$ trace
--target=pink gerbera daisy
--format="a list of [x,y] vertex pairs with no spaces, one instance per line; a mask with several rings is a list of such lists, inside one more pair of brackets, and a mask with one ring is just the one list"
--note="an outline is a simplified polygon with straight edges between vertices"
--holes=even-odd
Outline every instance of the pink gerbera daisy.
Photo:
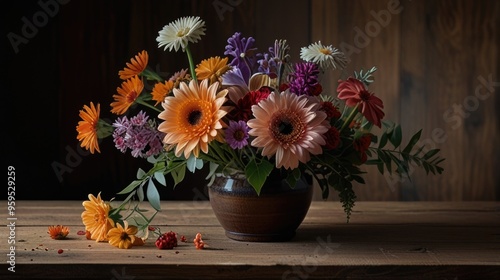
[[293,169],[298,167],[299,162],[306,163],[310,160],[310,154],[322,154],[322,147],[326,142],[323,134],[327,132],[330,126],[326,119],[326,113],[318,110],[319,103],[314,99],[304,96],[298,96],[288,91],[280,93],[271,93],[267,99],[261,101],[256,105],[252,106],[252,110],[255,118],[248,121],[248,125],[251,129],[248,134],[255,137],[251,145],[262,149],[262,155],[269,157],[276,156],[276,168],[283,167],[287,169]]

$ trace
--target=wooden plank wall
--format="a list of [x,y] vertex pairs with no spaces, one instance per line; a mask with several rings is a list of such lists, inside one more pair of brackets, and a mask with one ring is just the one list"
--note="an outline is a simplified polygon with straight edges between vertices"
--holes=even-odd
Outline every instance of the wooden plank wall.
[[[114,118],[108,111],[112,95],[119,83],[117,73],[133,55],[144,49],[150,53],[150,66],[166,74],[187,66],[184,56],[159,49],[155,40],[158,32],[164,25],[182,16],[199,15],[207,22],[207,30],[201,44],[193,45],[193,54],[200,59],[223,54],[227,38],[239,30],[245,37],[254,36],[259,50],[265,50],[278,38],[287,39],[291,47],[292,60],[297,61],[301,47],[318,40],[345,50],[352,61],[345,73],[333,73],[325,79],[326,89],[334,93],[337,80],[362,67],[377,66],[376,81],[370,89],[384,100],[386,116],[401,123],[407,136],[423,127],[423,144],[443,149],[445,172],[443,176],[426,176],[420,171],[415,171],[412,182],[396,182],[377,175],[376,169],[369,169],[368,185],[355,186],[360,200],[500,200],[500,149],[497,143],[500,138],[499,51],[500,2],[493,0],[461,1],[435,0],[316,0],[298,1],[276,0],[242,0],[108,1],[88,0],[60,4],[59,9],[28,43],[20,45],[19,53],[13,54],[10,46],[4,69],[8,94],[7,104],[20,104],[15,113],[16,124],[10,123],[14,137],[8,139],[16,149],[7,149],[7,160],[19,168],[19,183],[23,190],[18,198],[57,199],[80,199],[102,190],[105,197],[111,197],[135,177],[135,172],[143,163],[120,154],[109,141],[102,143],[102,155],[84,155],[75,159],[69,151],[77,148],[75,127],[78,120],[78,109],[92,101],[101,101],[104,118]],[[29,19],[42,8],[34,1],[30,4],[9,3],[4,27],[6,32],[21,32],[23,15]],[[166,199],[199,199],[193,191],[204,187],[194,176],[175,191],[164,190]],[[33,134],[42,140],[35,157],[28,147]],[[52,167],[54,161],[63,164],[69,169],[57,178]],[[23,113],[28,111],[33,116],[44,116],[44,126],[33,126],[32,120]],[[31,83],[26,83],[26,74],[35,74]],[[38,100],[36,104],[25,104],[24,98]],[[40,90],[45,97],[40,99]]]
[[[500,62],[499,49],[500,3],[496,1],[401,1],[385,0],[363,1],[344,1],[312,0],[312,41],[321,40],[351,51],[350,71],[374,65],[380,69],[376,74],[376,81],[371,89],[384,100],[386,116],[402,124],[407,136],[423,127],[422,144],[430,148],[441,148],[446,161],[442,164],[446,172],[441,176],[426,176],[424,171],[414,171],[412,182],[398,182],[378,176],[370,176],[368,184],[356,187],[360,199],[383,200],[498,200],[500,195],[500,178],[499,174],[500,150],[497,144],[500,134],[499,66]],[[485,87],[484,80],[490,81],[491,86]],[[332,83],[331,91],[336,87]]]

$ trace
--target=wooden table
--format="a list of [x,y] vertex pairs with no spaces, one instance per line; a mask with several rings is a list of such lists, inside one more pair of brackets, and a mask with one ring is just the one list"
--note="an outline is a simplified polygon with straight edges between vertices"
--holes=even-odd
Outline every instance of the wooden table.
[[[1,220],[6,224],[1,231],[2,262],[0,275],[1,279],[167,279],[383,279],[500,279],[500,202],[358,202],[348,225],[339,203],[330,201],[315,201],[293,240],[282,243],[251,243],[235,241],[226,238],[207,201],[162,202],[162,211],[154,220],[163,232],[171,230],[187,237],[188,243],[179,242],[179,246],[172,250],[160,250],[155,247],[153,238],[149,239],[145,245],[127,250],[113,247],[107,243],[98,243],[88,240],[77,232],[84,229],[80,217],[83,208],[80,201],[16,201],[15,220],[10,219],[3,210]],[[69,240],[52,240],[47,233],[47,226],[59,224],[70,227]],[[9,272],[9,247],[8,240],[15,239],[15,273]],[[196,250],[191,240],[199,231],[210,248],[203,250]],[[15,221],[15,229],[9,230],[10,223]]]

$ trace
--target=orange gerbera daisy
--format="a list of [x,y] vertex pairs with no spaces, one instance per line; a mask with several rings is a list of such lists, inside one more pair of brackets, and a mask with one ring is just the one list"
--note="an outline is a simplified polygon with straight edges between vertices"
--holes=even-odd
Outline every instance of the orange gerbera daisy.
[[324,135],[328,130],[330,126],[326,118],[326,113],[317,110],[319,103],[314,101],[305,95],[299,96],[288,91],[281,93],[271,93],[267,99],[261,101],[256,105],[252,106],[252,110],[255,118],[248,121],[247,123],[250,128],[249,135],[257,137],[251,142],[251,146],[263,148],[261,154],[270,158],[276,155],[276,168],[283,167],[289,169],[298,168],[299,162],[306,163],[310,160],[310,154],[322,154],[322,146],[326,143]]
[[156,83],[152,91],[152,100],[156,101],[155,106],[164,101],[165,97],[171,92],[174,86],[174,81],[168,80],[170,81],[160,82]]
[[100,104],[98,103],[96,108],[91,101],[90,106],[84,105],[83,110],[80,110],[79,115],[82,120],[78,122],[76,129],[78,133],[77,138],[81,143],[81,147],[85,148],[94,154],[94,151],[100,152],[98,141],[97,130],[100,114]]
[[228,58],[221,59],[218,55],[217,57],[212,57],[208,59],[203,60],[200,64],[198,64],[196,70],[195,68],[197,78],[201,80],[205,79],[209,79],[211,84],[217,81],[221,82],[220,79],[222,75],[232,68],[228,64],[227,66]]
[[96,197],[91,194],[87,197],[90,199],[82,203],[85,209],[81,215],[82,221],[85,226],[85,229],[90,232],[90,236],[92,240],[101,241],[107,241],[107,234],[110,229],[114,227],[114,221],[109,217],[109,213],[111,209],[110,204],[102,200],[99,193],[97,197]]
[[127,221],[123,221],[124,225],[117,223],[115,227],[109,230],[107,236],[110,244],[121,249],[127,249],[131,248],[134,244],[136,239],[135,235],[138,231],[137,227],[133,225],[129,226]]
[[131,59],[130,63],[126,63],[126,67],[123,70],[119,71],[119,75],[120,79],[125,80],[126,80],[133,77],[134,76],[139,75],[146,69],[148,62],[149,56],[148,58],[148,54],[144,49],[143,51],[139,53],[135,56],[136,57]]
[[124,114],[140,95],[144,87],[142,80],[137,76],[133,76],[133,77],[123,82],[121,86],[117,88],[118,95],[113,95],[115,102],[112,102],[111,105],[112,109],[111,112],[119,115]]
[[165,144],[176,146],[175,154],[178,158],[183,152],[186,159],[190,157],[191,151],[198,158],[200,149],[206,154],[208,151],[208,144],[215,139],[223,142],[223,138],[219,130],[226,126],[221,119],[227,112],[227,108],[222,106],[226,100],[227,90],[222,90],[218,92],[219,83],[217,82],[208,86],[208,80],[206,79],[199,84],[193,80],[188,84],[181,83],[179,89],[173,89],[173,96],[167,96],[162,104],[164,110],[157,116],[164,121],[158,126],[158,130],[166,134],[163,140]]
[[61,240],[66,238],[66,237],[69,233],[69,228],[65,226],[59,225],[55,225],[57,226],[49,226],[48,228],[48,232],[50,236],[52,239]]

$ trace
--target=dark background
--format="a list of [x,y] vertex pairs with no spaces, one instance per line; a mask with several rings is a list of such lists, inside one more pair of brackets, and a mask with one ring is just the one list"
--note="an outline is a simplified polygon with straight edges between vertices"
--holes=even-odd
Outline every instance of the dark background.
[[[148,164],[116,150],[110,138],[100,144],[102,154],[91,155],[80,149],[75,135],[79,109],[91,102],[101,102],[101,117],[115,119],[109,111],[112,97],[120,83],[118,73],[132,57],[146,49],[150,55],[149,65],[166,76],[188,66],[185,54],[165,51],[157,48],[156,36],[163,26],[182,16],[201,16],[206,23],[206,34],[200,43],[191,45],[196,63],[211,56],[223,56],[226,40],[237,31],[256,38],[258,50],[265,51],[278,37],[290,41],[292,59],[298,60],[300,48],[318,40],[336,46],[344,43],[354,46],[358,30],[365,30],[369,23],[375,23],[375,16],[389,7],[393,1],[334,1],[322,0],[300,1],[250,1],[226,0],[204,1],[132,1],[40,1],[8,1],[3,4],[2,15],[1,89],[4,97],[3,110],[7,126],[4,136],[3,154],[7,165],[16,167],[16,199],[85,199],[89,193],[102,192],[104,197],[110,198],[135,178],[137,167],[148,168]],[[497,144],[500,137],[500,109],[499,86],[484,100],[472,99],[481,77],[498,82],[500,1],[400,1],[401,12],[393,15],[365,47],[357,45],[358,52],[352,53],[349,71],[375,66],[379,68],[373,90],[384,100],[388,117],[402,124],[407,135],[423,128],[423,139],[432,139],[432,131],[439,127],[446,135],[446,140],[432,144],[443,150],[445,174],[441,176],[426,176],[420,171],[415,171],[415,181],[389,184],[386,177],[369,174],[368,185],[356,186],[360,200],[500,200],[500,149]],[[196,176],[191,176],[173,191],[171,187],[160,188],[163,199],[199,199],[204,197],[204,172]],[[466,104],[467,99],[477,106],[461,119],[460,124],[447,120],[442,116],[455,104]],[[13,33],[25,39],[15,48],[9,38]],[[332,76],[325,88],[333,90],[338,76]]]

